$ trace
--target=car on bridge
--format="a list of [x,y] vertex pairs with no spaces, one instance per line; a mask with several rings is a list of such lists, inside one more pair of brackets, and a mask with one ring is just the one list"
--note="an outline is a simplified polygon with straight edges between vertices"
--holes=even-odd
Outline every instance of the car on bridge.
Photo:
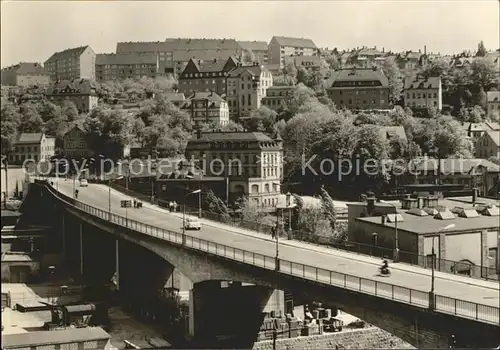
[[80,179],[80,187],[88,187],[88,180],[86,179]]
[[191,218],[187,218],[185,221],[185,223],[184,228],[187,230],[201,230],[201,220],[198,218],[193,217]]

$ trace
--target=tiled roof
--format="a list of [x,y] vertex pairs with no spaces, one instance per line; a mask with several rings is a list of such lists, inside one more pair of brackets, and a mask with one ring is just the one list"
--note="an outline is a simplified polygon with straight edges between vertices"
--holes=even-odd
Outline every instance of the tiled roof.
[[264,67],[259,65],[254,65],[252,66],[241,66],[234,69],[229,72],[228,77],[236,77],[240,76],[243,72],[250,72],[253,76],[258,77],[259,77],[262,71],[267,71],[267,68]]
[[310,48],[317,49],[317,47],[314,42],[310,39],[304,38],[298,38],[288,37],[278,36],[274,36],[271,40],[275,39],[277,43],[281,46],[292,47],[306,48]]
[[200,138],[198,139],[196,134],[191,138],[189,142],[192,143],[219,142],[229,141],[238,142],[272,142],[273,140],[267,135],[261,132],[209,132],[207,133],[202,133]]
[[19,64],[8,67],[7,67],[1,71],[3,71],[7,70],[8,71],[15,70],[17,74],[21,75],[24,74],[29,74],[48,75],[48,73],[45,69],[40,63],[24,62],[20,62]]
[[118,54],[122,53],[147,52],[164,52],[171,51],[170,47],[164,42],[157,41],[157,42],[117,42],[116,53]]
[[157,64],[157,59],[156,54],[127,53],[128,54],[96,54],[96,65],[121,65],[144,64]]
[[494,131],[490,130],[485,133],[490,137],[494,144],[498,147],[500,147],[500,132],[498,131]]
[[21,133],[17,141],[18,144],[36,143],[40,143],[41,139],[42,139],[43,133]]
[[48,62],[59,59],[64,58],[71,56],[78,56],[82,54],[89,46],[87,45],[75,48],[68,49],[58,52],[54,53],[46,62]]
[[354,69],[343,69],[335,72],[332,76],[332,85],[336,82],[359,81],[380,81],[383,87],[388,87],[388,80],[382,71],[369,68],[356,68]]
[[253,51],[267,51],[268,49],[268,45],[266,42],[262,41],[238,41],[238,43],[241,47],[243,49],[250,49]]
[[51,95],[55,94],[64,93],[67,88],[71,94],[93,94],[95,91],[95,86],[90,80],[86,79],[74,79],[72,80],[64,80],[57,83],[49,87],[47,91],[47,95]]
[[184,101],[185,99],[185,95],[182,93],[165,93],[163,94],[168,101]]
[[305,67],[320,67],[321,61],[320,57],[318,56],[286,56],[285,59],[285,63],[292,62],[294,63],[296,67],[304,66]]
[[187,50],[232,50],[236,53],[238,51],[242,49],[235,39],[211,39],[189,38],[167,38],[165,42],[170,51]]
[[404,90],[411,89],[438,89],[441,81],[440,77],[432,77],[426,78],[410,77],[412,78],[405,79],[405,85]]
[[[458,174],[467,173],[478,166],[487,167],[489,172],[500,172],[500,167],[497,165],[487,160],[483,159],[464,159],[455,158],[451,159],[441,159],[441,172],[445,174]],[[416,164],[415,165],[415,171],[425,171],[429,173],[433,172],[438,169],[438,159],[428,159]]]
[[173,52],[173,61],[188,61],[191,59],[206,61],[211,61],[215,59],[220,60],[226,60],[235,54],[235,52],[231,50],[182,50]]
[[283,85],[281,86],[272,86],[266,89],[268,90],[265,91],[271,91],[275,90],[279,91],[284,90],[292,90],[296,88],[295,86],[291,86]]
[[500,102],[500,91],[488,91],[487,94],[487,101],[490,102]]
[[383,55],[383,53],[381,51],[374,47],[375,48],[371,48],[365,47],[366,48],[362,48],[354,54],[357,55],[361,55],[372,56]]
[[225,102],[225,101],[222,97],[217,94],[213,92],[195,92],[187,98],[185,103],[183,104],[181,108],[183,109],[190,108],[191,104],[193,100],[207,100],[210,102],[208,107],[210,108],[215,107],[220,107],[221,103],[221,102]]
[[493,130],[500,130],[500,126],[498,123],[494,122],[486,121],[487,122],[473,123],[466,123],[464,128],[468,131],[475,131],[479,132]]

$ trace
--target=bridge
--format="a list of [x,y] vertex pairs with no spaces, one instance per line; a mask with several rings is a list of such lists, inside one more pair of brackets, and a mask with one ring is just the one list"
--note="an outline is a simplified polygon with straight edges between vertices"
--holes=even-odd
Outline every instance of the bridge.
[[[375,274],[381,260],[299,242],[284,240],[279,240],[279,255],[276,259],[276,242],[259,233],[205,220],[201,231],[182,233],[182,215],[145,203],[142,209],[120,208],[120,201],[133,198],[99,184],[91,184],[86,188],[80,188],[78,200],[72,198],[73,183],[51,178],[52,185],[46,182],[36,182],[41,191],[33,191],[27,196],[48,196],[67,213],[86,223],[111,233],[119,238],[142,246],[168,261],[190,279],[195,285],[212,280],[227,280],[251,283],[262,286],[290,291],[294,295],[323,301],[328,305],[334,305],[370,323],[396,335],[417,347],[448,347],[452,333],[462,346],[479,347],[495,347],[500,343],[499,282],[477,280],[461,276],[435,272],[435,295],[429,293],[431,281],[430,271],[422,268],[400,264],[392,264],[393,275],[389,278],[379,277]],[[121,261],[124,254],[120,251]]]

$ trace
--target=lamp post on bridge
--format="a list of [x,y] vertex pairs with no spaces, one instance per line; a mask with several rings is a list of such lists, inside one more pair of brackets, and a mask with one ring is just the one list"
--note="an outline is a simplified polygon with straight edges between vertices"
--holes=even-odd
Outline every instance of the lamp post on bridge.
[[399,261],[399,246],[398,227],[398,214],[396,205],[388,202],[384,202],[387,204],[391,206],[395,209],[395,238],[393,256],[393,260],[395,263]]
[[185,216],[186,200],[189,195],[194,194],[201,193],[201,191],[202,190],[199,189],[195,190],[186,194],[184,197],[183,210],[183,223],[182,227],[183,241],[185,238]]
[[119,180],[123,178],[123,176],[121,176],[114,179],[108,179],[108,220],[111,221],[111,182],[114,181]]
[[436,260],[435,251],[435,236],[440,234],[440,232],[450,229],[455,227],[455,224],[451,224],[441,228],[437,231],[435,235],[432,236],[432,249],[431,253],[432,259],[431,280],[431,289],[429,293],[429,309],[431,310],[435,310],[435,297],[434,293],[435,279],[435,264]]

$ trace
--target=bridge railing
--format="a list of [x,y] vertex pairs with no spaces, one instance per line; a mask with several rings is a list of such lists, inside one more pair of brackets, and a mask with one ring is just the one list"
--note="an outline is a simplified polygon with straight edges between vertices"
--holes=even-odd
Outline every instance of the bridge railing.
[[[283,274],[294,276],[328,285],[336,286],[355,291],[425,308],[430,307],[429,293],[405,287],[342,273],[281,259],[263,254],[249,251],[214,242],[206,239],[197,238],[177,232],[139,222],[92,206],[81,202],[60,193],[50,186],[46,186],[55,197],[81,211],[123,227],[183,246],[215,255],[270,270],[276,270]],[[492,324],[500,324],[500,316],[498,307],[471,302],[438,295],[434,295],[434,310],[440,312]]]

